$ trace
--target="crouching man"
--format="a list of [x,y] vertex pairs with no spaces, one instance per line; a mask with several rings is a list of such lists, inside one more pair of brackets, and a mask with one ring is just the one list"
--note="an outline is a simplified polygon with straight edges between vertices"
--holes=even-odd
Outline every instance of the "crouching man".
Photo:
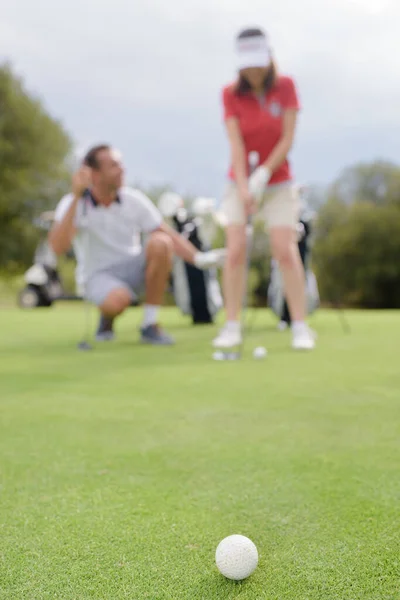
[[54,223],[49,235],[49,244],[57,255],[64,254],[72,245],[78,262],[78,268],[85,282],[84,287],[86,299],[99,307],[101,315],[96,340],[108,340],[114,337],[113,325],[115,318],[131,305],[132,301],[144,293],[144,313],[141,328],[141,340],[146,343],[168,345],[173,343],[172,338],[158,325],[158,314],[168,282],[174,253],[186,261],[202,269],[222,265],[225,253],[223,249],[202,253],[163,221],[161,214],[148,197],[138,190],[123,186],[124,170],[119,153],[109,145],[99,145],[92,148],[84,159],[82,168],[73,175],[72,192],[61,199],[56,209]]

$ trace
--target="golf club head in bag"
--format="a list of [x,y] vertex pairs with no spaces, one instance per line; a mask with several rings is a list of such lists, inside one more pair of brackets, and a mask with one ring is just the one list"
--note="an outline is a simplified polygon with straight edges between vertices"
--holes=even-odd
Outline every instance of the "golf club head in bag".
[[184,203],[183,199],[179,194],[172,192],[165,192],[159,197],[158,204],[158,208],[164,218],[168,220],[174,217],[180,209],[184,207]]

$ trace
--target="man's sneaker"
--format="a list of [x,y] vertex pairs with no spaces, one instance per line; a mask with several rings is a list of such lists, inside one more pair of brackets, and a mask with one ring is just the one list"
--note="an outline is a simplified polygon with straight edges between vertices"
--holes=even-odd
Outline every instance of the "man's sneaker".
[[242,341],[242,337],[241,333],[240,328],[233,328],[225,325],[221,330],[217,337],[213,341],[213,346],[220,349],[229,348],[235,347],[240,345]]
[[105,317],[104,315],[101,315],[98,327],[96,334],[96,340],[101,342],[104,341],[110,341],[114,339],[115,335],[113,329],[113,323],[114,319]]
[[316,334],[305,324],[300,327],[294,328],[292,332],[292,348],[296,350],[311,350],[315,348],[315,344]]
[[158,345],[171,345],[175,343],[172,337],[162,330],[159,325],[155,324],[141,328],[141,342],[144,343]]

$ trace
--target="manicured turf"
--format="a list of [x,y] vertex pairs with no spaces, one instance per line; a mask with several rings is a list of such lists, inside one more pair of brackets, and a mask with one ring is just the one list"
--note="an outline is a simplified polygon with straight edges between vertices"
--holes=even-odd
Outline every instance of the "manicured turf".
[[[133,309],[118,323],[118,340],[84,355],[75,349],[82,330],[82,307],[72,305],[28,312],[11,309],[0,312],[0,597],[8,600],[85,599],[218,600],[233,598],[263,600],[399,600],[400,596],[400,359],[400,312],[349,312],[352,333],[344,334],[336,313],[319,311],[311,321],[319,334],[319,346],[313,354],[294,354],[289,347],[289,333],[277,333],[271,313],[259,311],[242,363],[214,363],[209,343],[216,327],[194,327],[174,310],[164,311],[163,319],[177,339],[176,348],[150,348],[137,345],[137,327],[141,309]],[[226,580],[215,570],[214,553],[220,540],[233,532],[249,536],[259,548],[260,562],[255,574],[239,585]],[[264,362],[251,359],[251,349],[265,343],[270,353]]]

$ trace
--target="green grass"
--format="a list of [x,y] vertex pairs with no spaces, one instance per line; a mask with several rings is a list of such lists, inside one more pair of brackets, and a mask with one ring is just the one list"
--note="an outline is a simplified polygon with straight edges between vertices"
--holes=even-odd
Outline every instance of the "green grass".
[[[260,310],[241,363],[213,363],[209,343],[215,332],[215,327],[193,327],[173,310],[164,310],[163,319],[177,339],[176,348],[148,348],[137,345],[137,325],[142,311],[133,308],[117,325],[118,340],[84,355],[75,349],[82,330],[82,307],[72,305],[28,312],[11,309],[0,312],[0,598],[10,600],[85,599],[218,600],[237,598],[244,600],[398,600],[400,596],[400,367],[400,312],[348,312],[353,333],[345,335],[335,312],[317,312],[312,321],[320,336],[317,350],[310,354],[294,354],[289,347],[289,334],[276,332],[271,314]],[[240,585],[226,580],[215,570],[214,553],[220,540],[235,532],[252,538],[261,556],[257,571]],[[251,348],[265,343],[270,351],[267,360],[258,362],[251,359]]]

